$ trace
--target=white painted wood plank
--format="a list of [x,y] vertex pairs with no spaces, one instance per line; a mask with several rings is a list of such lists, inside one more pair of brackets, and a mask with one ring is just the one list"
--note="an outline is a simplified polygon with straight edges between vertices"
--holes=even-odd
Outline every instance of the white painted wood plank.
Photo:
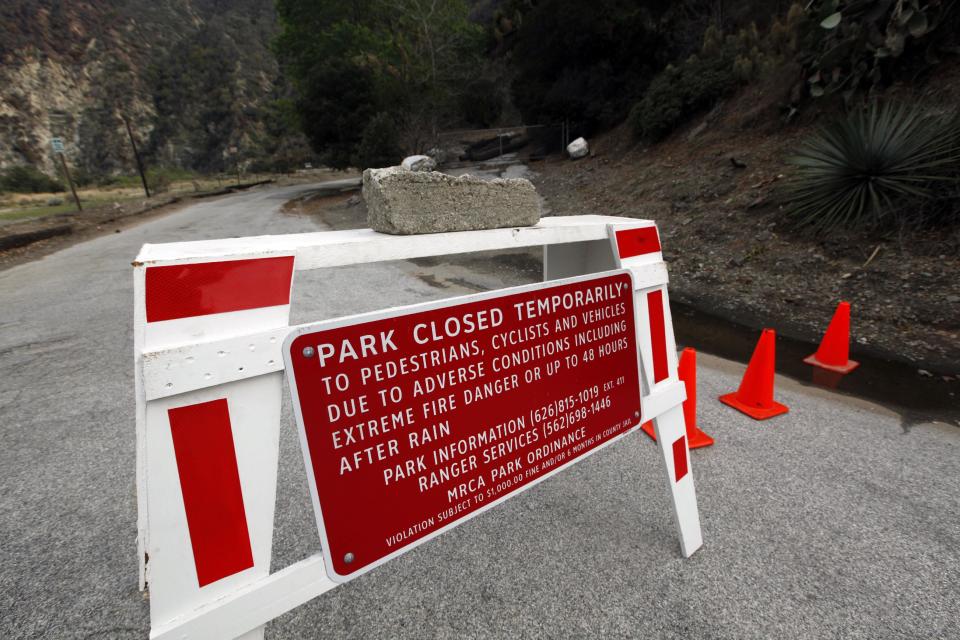
[[[282,342],[291,329],[285,327],[227,339],[148,351],[143,353],[144,389],[147,401],[151,401],[283,370]],[[654,393],[642,397],[644,422],[683,402],[686,396],[684,384],[669,380],[657,385]]]
[[191,613],[154,627],[150,635],[151,640],[206,640],[210,638],[235,638],[312,599],[338,586],[326,576],[322,554],[318,553],[308,558],[245,586],[222,598],[208,602]]
[[689,443],[684,442],[684,452],[687,470],[685,475],[677,482],[673,447],[674,443],[686,433],[682,406],[675,406],[653,420],[657,443],[664,461],[665,475],[671,498],[675,521],[680,536],[681,550],[684,557],[689,557],[702,546],[703,542],[692,468],[689,455]]
[[143,380],[143,390],[148,401],[283,370],[283,361],[281,351],[282,342],[290,331],[288,326],[225,339],[194,343],[170,348],[149,350],[142,354]]
[[648,395],[641,395],[642,418],[644,422],[664,414],[674,407],[681,405],[686,398],[686,388],[682,382],[670,381],[670,384],[659,384],[656,389]]
[[474,231],[402,236],[378,233],[370,229],[361,229],[158,244],[145,244],[135,262],[147,265],[259,256],[263,257],[294,252],[297,257],[295,268],[299,270],[488,250],[600,240],[608,238],[607,225],[644,222],[628,218],[604,216],[565,216],[543,218],[536,226]]

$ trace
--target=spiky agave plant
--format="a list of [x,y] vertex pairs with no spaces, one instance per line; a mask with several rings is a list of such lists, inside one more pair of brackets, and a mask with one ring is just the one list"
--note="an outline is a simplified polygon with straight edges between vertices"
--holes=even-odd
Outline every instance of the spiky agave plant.
[[796,154],[787,161],[798,168],[787,184],[788,210],[800,226],[808,227],[816,233],[823,233],[839,227],[882,227],[920,210],[926,210],[946,192],[953,191],[960,181],[960,121],[957,117],[932,115],[916,105],[874,102],[869,106],[823,127],[799,147]]

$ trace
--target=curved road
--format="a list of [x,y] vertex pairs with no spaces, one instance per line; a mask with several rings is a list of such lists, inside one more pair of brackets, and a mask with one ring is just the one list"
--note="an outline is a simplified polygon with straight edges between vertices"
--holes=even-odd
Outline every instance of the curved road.
[[[778,379],[778,397],[792,413],[758,424],[716,402],[714,397],[737,387],[741,366],[700,355],[700,426],[718,440],[714,447],[692,453],[706,546],[688,561],[681,560],[654,446],[639,434],[426,545],[278,619],[267,627],[270,638],[775,638],[960,638],[960,428],[924,423],[904,430],[897,415],[876,406]],[[142,243],[316,230],[321,223],[278,212],[281,204],[310,186],[262,189],[197,204],[114,235],[102,236],[0,274],[0,638],[147,638],[148,602],[137,590],[132,353],[132,281],[129,264]],[[292,321],[300,322],[525,282],[530,272],[449,267],[392,262],[297,275]],[[274,558],[275,570],[306,556],[319,546],[298,443],[288,412],[283,423]]]

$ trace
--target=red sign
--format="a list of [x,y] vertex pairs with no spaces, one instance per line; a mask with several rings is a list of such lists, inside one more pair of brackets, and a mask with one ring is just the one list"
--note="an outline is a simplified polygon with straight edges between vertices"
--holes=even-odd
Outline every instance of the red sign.
[[289,336],[284,351],[328,573],[334,579],[346,581],[502,500],[631,430],[640,423],[640,396],[632,279],[627,270],[528,286],[308,325]]

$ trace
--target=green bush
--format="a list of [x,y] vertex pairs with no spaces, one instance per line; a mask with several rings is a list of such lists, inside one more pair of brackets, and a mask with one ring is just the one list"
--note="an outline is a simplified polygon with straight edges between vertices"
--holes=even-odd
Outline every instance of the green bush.
[[762,37],[754,22],[734,34],[725,35],[716,25],[709,26],[704,32],[699,56],[693,55],[677,66],[669,65],[653,79],[640,101],[633,105],[629,119],[636,136],[651,142],[659,141],[695,113],[709,106],[725,95],[734,91],[739,85],[748,83],[758,76],[770,74],[783,64],[791,52],[792,41],[797,31],[797,18],[788,18],[787,23],[774,22],[769,34]]
[[403,154],[398,141],[399,132],[397,124],[388,113],[377,113],[364,129],[352,163],[357,167],[361,169],[391,166],[398,164],[402,159]]
[[938,0],[924,3],[919,0],[861,0],[841,3],[837,0],[812,0],[802,7],[791,8],[799,39],[797,61],[803,65],[810,95],[814,98],[839,93],[848,104],[859,91],[882,87],[899,77],[915,77],[919,72],[931,70],[938,62],[941,54],[956,50],[956,35],[960,26],[960,12],[956,11],[955,3]]
[[65,186],[60,182],[48,176],[32,166],[21,165],[8,168],[0,174],[0,191],[5,191],[19,193],[30,193],[61,192],[65,191]]
[[632,108],[629,119],[634,135],[649,142],[659,141],[690,116],[707,107],[738,86],[733,64],[725,55],[708,61],[692,57],[678,67],[670,65],[653,80],[641,101]]
[[785,189],[789,199],[788,210],[797,225],[822,233],[841,227],[867,229],[889,227],[898,223],[924,223],[957,209],[960,198],[960,119],[956,115],[946,116],[930,115],[921,106],[874,102],[868,108],[855,111],[844,118],[826,125],[802,145],[789,161],[798,168]]

